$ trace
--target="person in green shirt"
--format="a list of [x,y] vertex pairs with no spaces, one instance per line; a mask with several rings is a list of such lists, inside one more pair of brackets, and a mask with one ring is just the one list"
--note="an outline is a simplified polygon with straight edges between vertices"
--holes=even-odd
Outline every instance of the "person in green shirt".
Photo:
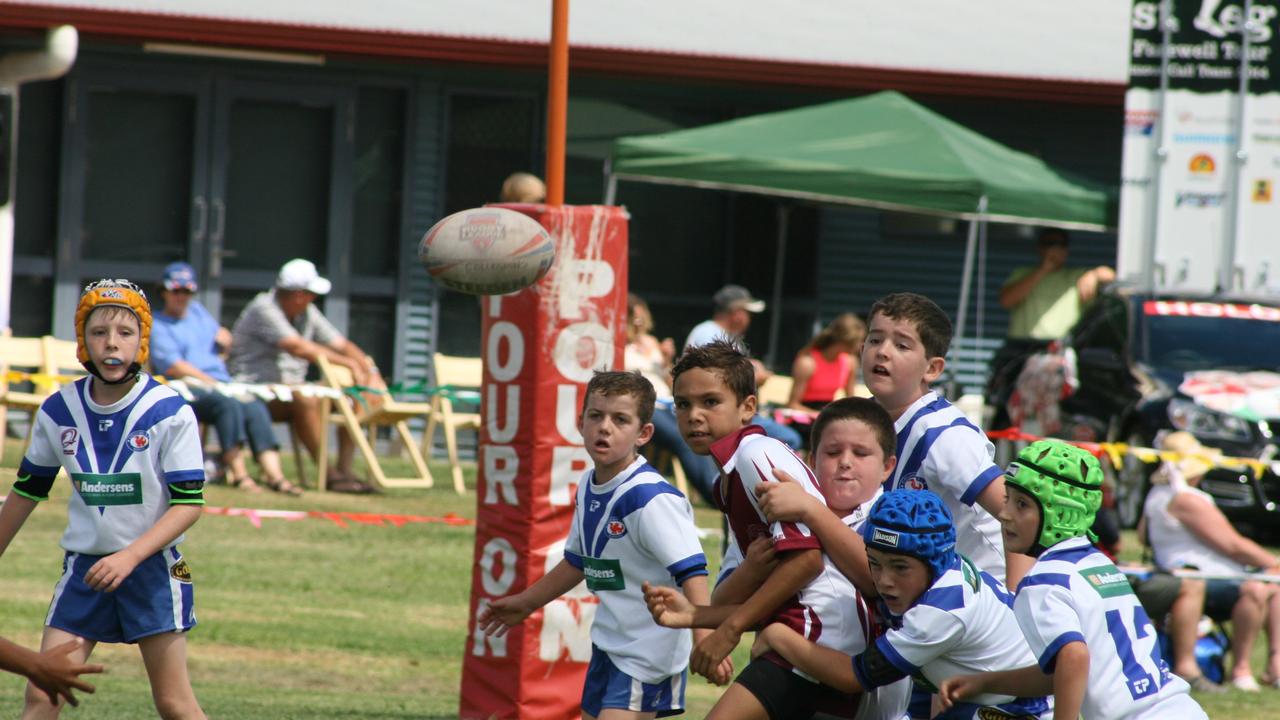
[[1045,228],[1040,233],[1037,244],[1040,261],[1038,265],[1015,269],[1002,287],[999,296],[1000,304],[1010,312],[1009,330],[1005,343],[993,358],[988,386],[988,402],[998,407],[996,427],[1000,426],[1004,402],[1027,358],[1048,346],[1050,342],[1064,337],[1079,319],[1082,311],[1097,295],[1100,287],[1115,280],[1115,270],[1106,266],[1086,268],[1068,266],[1069,237],[1066,231],[1056,228]]

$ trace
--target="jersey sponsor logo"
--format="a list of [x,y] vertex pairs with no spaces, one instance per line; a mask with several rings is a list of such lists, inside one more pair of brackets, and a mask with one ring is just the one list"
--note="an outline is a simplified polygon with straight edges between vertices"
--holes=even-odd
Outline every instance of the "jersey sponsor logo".
[[114,421],[110,419],[100,419],[98,423],[98,428],[99,432],[106,432],[114,425]]
[[626,528],[623,522],[619,520],[610,520],[606,525],[605,529],[608,536],[612,538],[620,538],[626,534]]
[[598,510],[600,506],[600,500],[592,500],[588,508],[588,512],[594,512]]
[[173,564],[170,568],[170,574],[174,579],[184,583],[192,583],[192,575],[189,567],[185,560],[186,559],[182,559]]
[[148,448],[150,443],[149,436],[144,432],[137,432],[129,436],[127,443],[129,449],[135,452],[140,452],[144,451]]
[[85,504],[94,507],[136,505],[143,503],[141,473],[129,473],[102,474],[92,473],[72,473],[73,485]]
[[900,538],[899,533],[875,528],[873,532],[872,542],[874,543],[896,548],[898,547]]
[[1132,594],[1132,588],[1126,576],[1112,565],[1107,565],[1083,570],[1079,573],[1100,596],[1107,598]]
[[63,455],[75,455],[78,444],[78,429],[71,427],[65,427],[61,429],[60,439]]
[[583,573],[589,590],[595,592],[625,589],[625,581],[619,559],[602,559],[583,556]]

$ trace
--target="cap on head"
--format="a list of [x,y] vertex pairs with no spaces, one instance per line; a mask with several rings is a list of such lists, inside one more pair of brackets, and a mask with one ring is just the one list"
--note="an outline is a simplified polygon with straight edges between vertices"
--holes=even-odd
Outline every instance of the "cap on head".
[[883,495],[873,506],[860,532],[867,546],[887,552],[903,554],[918,558],[929,567],[935,580],[958,563],[958,556],[955,551],[956,533],[951,514],[939,495],[927,490],[898,490]]
[[195,272],[191,265],[185,262],[178,261],[165,266],[162,277],[162,287],[166,290],[172,291],[177,290],[186,290],[194,293],[198,288]]
[[125,279],[101,279],[86,286],[80,298],[75,315],[75,322],[77,345],[77,358],[94,376],[99,374],[90,359],[85,339],[85,330],[90,314],[99,307],[114,306],[123,308],[133,313],[139,320],[140,343],[137,357],[125,379],[130,380],[149,360],[149,339],[152,323],[152,313],[144,292],[139,286]]
[[740,308],[746,309],[749,313],[758,313],[764,311],[766,305],[764,301],[754,298],[747,289],[739,285],[730,284],[723,287],[713,295],[713,302],[716,313],[725,312]]
[[1035,498],[1041,509],[1040,531],[1030,550],[1031,556],[1037,556],[1046,549],[1063,540],[1080,536],[1094,537],[1090,529],[1102,500],[1102,471],[1097,459],[1087,451],[1060,441],[1039,440],[1024,448],[1006,471],[1005,482]]
[[289,290],[304,290],[317,295],[326,295],[331,289],[331,281],[320,276],[314,264],[308,260],[297,258],[285,263],[280,270],[275,285],[276,289]]

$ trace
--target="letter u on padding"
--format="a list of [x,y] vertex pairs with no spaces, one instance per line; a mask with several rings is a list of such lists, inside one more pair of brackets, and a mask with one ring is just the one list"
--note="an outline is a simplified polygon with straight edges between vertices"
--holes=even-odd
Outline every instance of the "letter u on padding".
[[499,428],[498,421],[499,417],[496,387],[490,386],[486,388],[486,406],[485,419],[490,440],[495,444],[508,443],[514,439],[519,427],[520,389],[519,385],[507,385],[506,390],[506,404],[505,411],[502,415],[504,422],[503,426]]

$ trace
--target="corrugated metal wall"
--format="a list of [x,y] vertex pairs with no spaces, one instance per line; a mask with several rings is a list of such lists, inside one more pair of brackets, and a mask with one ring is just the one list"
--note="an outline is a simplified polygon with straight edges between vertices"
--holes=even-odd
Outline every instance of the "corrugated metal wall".
[[436,288],[417,259],[417,241],[440,216],[443,195],[441,171],[442,165],[442,96],[439,86],[432,83],[418,83],[413,90],[413,106],[410,116],[412,144],[409,153],[410,166],[407,173],[408,225],[401,270],[401,286],[407,290],[397,304],[397,326],[402,334],[397,344],[397,377],[409,382],[424,380],[434,383],[431,357],[437,345],[438,300]]

